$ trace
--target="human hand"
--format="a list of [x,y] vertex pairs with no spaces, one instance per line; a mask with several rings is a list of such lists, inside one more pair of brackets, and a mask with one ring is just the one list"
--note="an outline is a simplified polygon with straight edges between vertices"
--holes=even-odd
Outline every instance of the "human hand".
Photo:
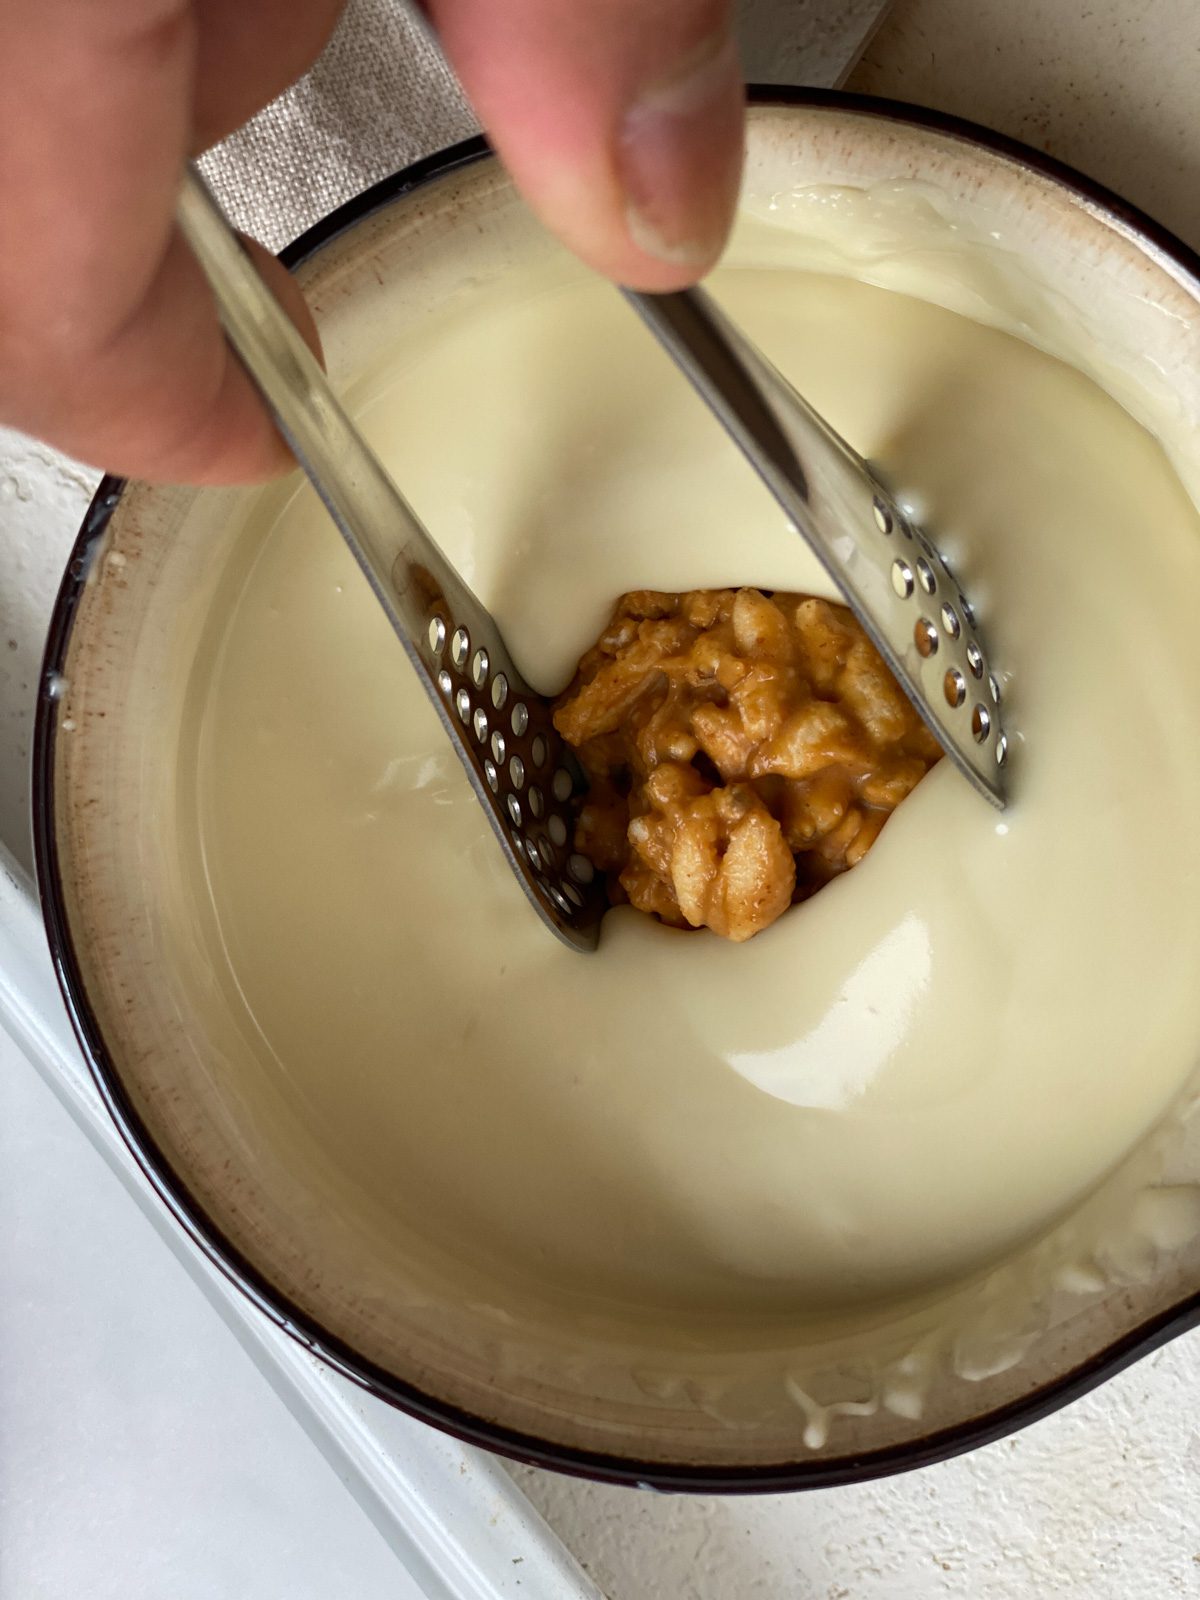
[[[207,286],[173,223],[183,161],[238,126],[303,72],[319,52],[342,9],[339,0],[0,0],[0,54],[6,78],[0,102],[0,419],[108,470],[144,477],[198,483],[251,481],[288,468],[291,459],[221,332]],[[542,221],[597,270],[636,287],[668,290],[700,277],[719,253],[734,205],[741,162],[742,94],[728,0],[427,0],[427,9],[499,153]],[[265,250],[252,245],[258,267],[315,347],[316,333],[294,283]]]

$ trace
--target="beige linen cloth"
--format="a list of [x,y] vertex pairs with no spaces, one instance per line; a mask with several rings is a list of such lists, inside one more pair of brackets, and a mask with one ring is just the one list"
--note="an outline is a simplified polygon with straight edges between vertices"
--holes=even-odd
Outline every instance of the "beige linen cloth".
[[[479,131],[477,122],[443,56],[402,0],[352,0],[323,55],[306,77],[204,159],[205,173],[233,221],[275,251],[346,199],[399,168]],[[884,11],[886,0],[740,0],[738,19],[744,62],[751,81],[827,85],[839,82],[857,58]],[[603,0],[560,0],[563,5],[603,4]],[[506,0],[483,0],[502,7]]]
[[477,122],[442,55],[402,0],[351,0],[333,37],[312,71],[244,127],[209,153],[202,163],[209,182],[236,224],[275,251],[339,204],[390,173],[426,155],[478,132]]

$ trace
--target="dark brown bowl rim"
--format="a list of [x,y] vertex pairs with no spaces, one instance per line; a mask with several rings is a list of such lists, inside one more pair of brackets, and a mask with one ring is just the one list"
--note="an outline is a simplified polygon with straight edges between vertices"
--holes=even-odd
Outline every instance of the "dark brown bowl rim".
[[[32,765],[32,823],[39,895],[54,967],[76,1035],[104,1104],[148,1183],[204,1255],[275,1324],[338,1372],[388,1403],[470,1444],[540,1467],[597,1480],[670,1492],[773,1492],[847,1485],[929,1465],[998,1439],[1051,1413],[1200,1322],[1199,1290],[1050,1382],[1009,1403],[911,1442],[833,1459],[792,1461],[744,1467],[647,1461],[577,1449],[516,1432],[447,1404],[364,1359],[283,1295],[223,1236],[160,1151],[126,1094],[88,999],[69,925],[55,833],[55,702],[44,693],[38,699]],[[1046,176],[1110,215],[1175,262],[1200,286],[1200,256],[1132,205],[1054,158],[963,119],[899,102],[846,92],[766,86],[749,90],[752,103],[848,111],[932,131],[985,149]],[[280,253],[285,264],[294,267],[364,218],[429,183],[491,156],[489,145],[478,136],[430,156],[381,181],[319,221]],[[104,478],[82,523],[54,608],[43,664],[43,684],[62,671],[87,573],[125,485],[115,477]]]

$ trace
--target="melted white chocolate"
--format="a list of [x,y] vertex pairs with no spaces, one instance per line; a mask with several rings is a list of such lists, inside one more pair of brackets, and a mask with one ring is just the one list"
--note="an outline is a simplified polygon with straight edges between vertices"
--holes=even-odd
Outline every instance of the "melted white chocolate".
[[[739,271],[718,278],[720,296],[758,342],[849,439],[913,493],[931,532],[967,578],[1004,680],[1014,802],[1000,818],[943,762],[893,817],[865,863],[743,948],[662,928],[626,908],[608,915],[599,954],[584,959],[558,946],[527,909],[430,708],[351,559],[308,489],[283,489],[231,613],[208,693],[199,748],[199,808],[208,891],[247,1019],[246,1077],[263,1074],[372,1202],[456,1254],[538,1283],[641,1306],[810,1308],[905,1292],[970,1270],[1044,1228],[1099,1180],[1159,1117],[1194,1066],[1200,1027],[1200,843],[1192,814],[1200,783],[1200,528],[1157,444],[1088,379],[1007,336],[887,291],[811,274]],[[610,289],[580,281],[519,303],[488,296],[417,342],[357,396],[366,431],[447,552],[493,609],[530,678],[555,691],[624,589],[741,585],[828,592],[827,584],[734,450]]]

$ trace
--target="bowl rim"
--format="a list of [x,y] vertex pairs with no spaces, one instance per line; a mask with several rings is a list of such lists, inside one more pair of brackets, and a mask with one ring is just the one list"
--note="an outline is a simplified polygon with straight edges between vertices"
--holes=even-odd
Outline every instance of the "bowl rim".
[[[1200,1324],[1200,1288],[1025,1396],[910,1441],[856,1454],[741,1466],[653,1462],[559,1444],[505,1427],[445,1402],[365,1359],[270,1284],[215,1225],[172,1167],[132,1105],[90,1004],[70,928],[54,821],[57,716],[51,695],[38,693],[32,754],[31,819],[38,892],[53,966],[72,1026],[101,1099],[146,1181],[202,1254],[274,1324],[339,1373],[377,1397],[467,1443],[528,1464],[588,1479],[670,1492],[763,1493],[844,1486],[927,1466],[992,1442],[1066,1405],[1180,1334]],[[1053,181],[1141,238],[1193,280],[1200,299],[1200,255],[1131,203],[1061,161],[963,118],[901,102],[845,91],[769,85],[748,88],[750,104],[856,113],[936,133],[1007,159]],[[311,226],[279,253],[281,262],[293,269],[354,225],[414,191],[494,155],[485,137],[477,136],[441,150],[377,182]],[[82,520],[54,606],[43,660],[41,685],[61,674],[93,558],[124,493],[125,479],[104,476]]]

